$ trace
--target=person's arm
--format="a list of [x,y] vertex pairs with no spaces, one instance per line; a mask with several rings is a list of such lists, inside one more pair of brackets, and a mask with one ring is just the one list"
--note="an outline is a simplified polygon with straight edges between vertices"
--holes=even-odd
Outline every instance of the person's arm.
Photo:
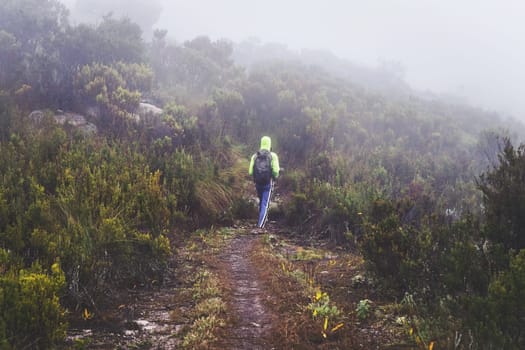
[[251,176],[253,176],[253,170],[255,159],[255,155],[256,154],[252,155],[250,162],[249,168],[248,170],[248,174]]
[[279,159],[276,153],[272,152],[271,151],[272,159],[272,175],[274,179],[277,179],[279,175],[280,170]]

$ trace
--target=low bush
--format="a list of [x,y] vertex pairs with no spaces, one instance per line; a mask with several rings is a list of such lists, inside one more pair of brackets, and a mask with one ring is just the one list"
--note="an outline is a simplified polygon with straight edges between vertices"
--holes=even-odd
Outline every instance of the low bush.
[[7,272],[0,277],[0,349],[21,349],[25,348],[40,349],[48,349],[64,340],[66,334],[67,324],[65,320],[65,311],[59,303],[59,298],[65,286],[65,276],[58,263],[54,263],[49,274],[36,264],[30,269],[23,269],[18,272]]

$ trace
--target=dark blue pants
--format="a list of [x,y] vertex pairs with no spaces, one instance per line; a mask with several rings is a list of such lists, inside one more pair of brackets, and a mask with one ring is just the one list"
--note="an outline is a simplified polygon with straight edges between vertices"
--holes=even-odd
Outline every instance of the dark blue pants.
[[263,228],[267,220],[270,200],[272,189],[272,180],[269,184],[263,185],[256,184],[256,189],[259,200],[259,215],[257,227]]

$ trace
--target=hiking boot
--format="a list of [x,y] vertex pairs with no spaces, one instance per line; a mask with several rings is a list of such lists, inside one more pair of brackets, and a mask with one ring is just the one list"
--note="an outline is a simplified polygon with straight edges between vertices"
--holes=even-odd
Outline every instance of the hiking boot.
[[249,232],[252,234],[257,235],[264,233],[264,229],[259,227],[257,227],[253,229]]

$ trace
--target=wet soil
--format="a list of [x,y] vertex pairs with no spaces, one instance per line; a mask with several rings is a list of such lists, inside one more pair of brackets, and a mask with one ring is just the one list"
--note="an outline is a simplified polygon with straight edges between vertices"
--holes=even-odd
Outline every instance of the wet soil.
[[123,304],[115,306],[114,310],[107,310],[107,313],[99,317],[94,316],[92,320],[74,320],[70,325],[66,345],[70,348],[76,344],[82,344],[83,348],[90,349],[176,349],[179,341],[174,337],[184,326],[173,321],[170,315],[171,310],[176,307],[173,292],[177,286],[172,271],[160,287],[145,289],[129,290],[121,300]]
[[[179,317],[173,317],[173,312],[192,307],[185,302],[177,299],[177,288],[186,288],[177,282],[178,277],[174,269],[169,271],[164,283],[156,288],[129,290],[121,301],[123,305],[115,305],[114,310],[107,310],[105,315],[95,315],[92,320],[72,320],[66,343],[66,349],[81,344],[84,349],[176,349],[181,348],[180,332],[187,326]],[[216,261],[217,274],[222,277],[225,290],[225,298],[228,304],[228,324],[220,333],[220,340],[208,348],[237,350],[246,349],[272,349],[269,337],[269,332],[271,325],[271,314],[264,305],[264,296],[258,276],[260,267],[254,265],[250,258],[257,236],[247,234],[236,234],[224,247],[217,257],[212,257],[211,261]]]
[[265,294],[262,289],[261,282],[258,277],[261,266],[255,266],[250,258],[256,237],[251,235],[241,235],[234,238],[220,257],[221,264],[220,268],[224,276],[228,276],[226,285],[231,289],[228,299],[233,321],[232,325],[225,330],[223,339],[217,348],[240,350],[245,349],[272,349],[269,337],[271,326],[271,314],[265,307],[263,301]]

